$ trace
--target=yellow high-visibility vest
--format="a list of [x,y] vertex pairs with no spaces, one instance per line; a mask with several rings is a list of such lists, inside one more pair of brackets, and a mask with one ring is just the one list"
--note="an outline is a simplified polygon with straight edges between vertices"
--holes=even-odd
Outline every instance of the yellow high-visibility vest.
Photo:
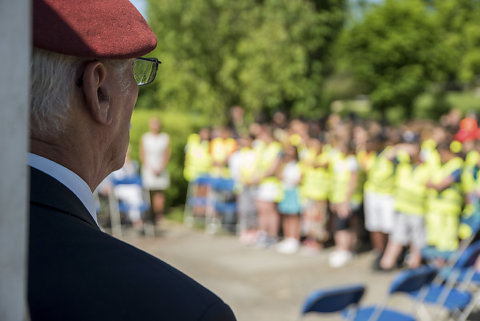
[[201,141],[199,134],[191,134],[187,140],[187,144],[185,150],[185,159],[184,176],[187,181],[193,181],[198,177],[205,174],[209,174],[211,167],[211,160],[209,150],[210,145],[209,141]]
[[465,159],[463,171],[462,170],[461,183],[462,189],[465,194],[471,193],[475,187],[475,174],[474,172],[477,164],[480,158],[479,152],[475,150],[471,150],[473,151],[468,152]]
[[406,214],[415,215],[424,215],[425,211],[427,193],[426,184],[430,177],[429,167],[425,164],[421,164],[414,167],[408,162],[400,162],[396,169],[395,180],[395,191],[394,195],[395,201],[395,210],[399,211]]
[[438,169],[441,165],[440,156],[436,148],[437,144],[433,139],[427,139],[422,143],[421,148],[421,155],[423,163],[427,164],[430,168],[432,170]]
[[352,200],[347,200],[347,194],[349,187],[351,176],[351,171],[348,167],[348,156],[340,152],[338,152],[335,157],[331,162],[330,170],[331,180],[331,186],[329,198],[331,203],[335,204],[342,203],[346,201],[355,201],[352,196]]
[[328,196],[329,186],[328,158],[327,153],[321,153],[318,155],[313,155],[314,160],[309,163],[303,163],[302,168],[303,177],[302,184],[300,187],[301,196],[313,200],[326,200]]
[[389,195],[393,195],[394,191],[394,172],[395,170],[393,162],[384,156],[383,152],[375,156],[371,166],[367,172],[367,179],[365,183],[364,188],[366,192],[372,192],[376,193]]
[[[455,183],[440,192],[434,189],[427,189],[427,196],[426,227],[428,244],[436,246],[440,251],[454,251],[458,246],[458,240],[459,218],[462,210],[463,202],[463,197],[459,183]],[[463,160],[457,157],[455,157],[432,173],[432,181],[437,184],[441,182],[454,172],[463,168]]]

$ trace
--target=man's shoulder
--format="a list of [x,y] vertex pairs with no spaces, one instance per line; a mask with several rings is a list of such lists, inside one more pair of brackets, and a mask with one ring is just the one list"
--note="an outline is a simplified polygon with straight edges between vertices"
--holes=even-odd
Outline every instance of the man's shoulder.
[[[153,256],[96,229],[72,216],[47,208],[36,208],[30,230],[29,291],[29,299],[32,310],[32,320],[46,312],[50,320],[70,319],[99,320],[113,319],[127,320],[234,320],[233,314],[228,306],[213,293],[192,279],[168,264]],[[80,310],[82,306],[89,308]]]

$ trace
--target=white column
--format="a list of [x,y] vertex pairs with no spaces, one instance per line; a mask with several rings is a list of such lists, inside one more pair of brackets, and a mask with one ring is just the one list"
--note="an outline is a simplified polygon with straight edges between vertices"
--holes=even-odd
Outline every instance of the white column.
[[26,297],[27,290],[27,233],[28,229],[27,218],[27,179],[26,154],[28,146],[28,120],[31,37],[31,0],[0,0],[0,320],[28,320]]

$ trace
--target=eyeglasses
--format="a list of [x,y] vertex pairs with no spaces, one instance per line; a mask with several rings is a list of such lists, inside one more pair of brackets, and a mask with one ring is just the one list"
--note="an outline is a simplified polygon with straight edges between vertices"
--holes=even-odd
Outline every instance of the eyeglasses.
[[134,68],[133,69],[134,77],[136,81],[138,86],[142,86],[150,84],[155,78],[157,73],[158,67],[161,63],[158,59],[154,58],[145,58],[141,57],[139,58],[135,58]]
[[[140,58],[135,58],[134,63],[133,73],[138,86],[142,86],[150,84],[155,79],[159,64],[162,64],[158,59],[154,58],[148,58],[138,57]],[[76,86],[82,87],[83,83],[83,72],[76,82]]]

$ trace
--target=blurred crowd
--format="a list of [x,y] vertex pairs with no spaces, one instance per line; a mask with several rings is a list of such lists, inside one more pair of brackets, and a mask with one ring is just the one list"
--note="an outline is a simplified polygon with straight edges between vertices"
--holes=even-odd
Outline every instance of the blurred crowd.
[[[186,145],[184,175],[190,185],[190,198],[199,199],[208,193],[208,184],[203,184],[205,177],[218,178],[234,182],[232,190],[236,206],[236,230],[242,243],[257,247],[273,248],[282,253],[291,254],[300,251],[309,254],[317,253],[326,245],[333,244],[334,250],[329,253],[329,265],[340,268],[353,259],[355,252],[367,246],[375,252],[374,269],[391,270],[402,264],[415,268],[427,260],[441,264],[456,250],[461,240],[473,238],[478,230],[480,183],[479,131],[475,114],[463,115],[455,108],[436,122],[428,120],[414,120],[397,127],[350,115],[343,118],[334,113],[319,121],[288,119],[284,113],[276,112],[270,122],[255,122],[248,124],[244,121],[242,108],[236,105],[231,111],[230,126],[200,129],[198,133],[191,134]],[[193,215],[198,218],[206,215],[207,203],[193,203]]]
[[115,228],[115,226],[130,225],[139,232],[145,233],[145,222],[150,226],[150,235],[154,225],[158,225],[163,218],[165,206],[165,191],[170,185],[170,177],[167,167],[171,154],[171,144],[169,135],[162,131],[161,122],[156,116],[149,120],[148,131],[142,135],[139,148],[140,165],[130,157],[131,150],[130,145],[127,151],[125,162],[122,168],[112,173],[100,184],[95,193],[98,205],[98,218],[100,226]]

